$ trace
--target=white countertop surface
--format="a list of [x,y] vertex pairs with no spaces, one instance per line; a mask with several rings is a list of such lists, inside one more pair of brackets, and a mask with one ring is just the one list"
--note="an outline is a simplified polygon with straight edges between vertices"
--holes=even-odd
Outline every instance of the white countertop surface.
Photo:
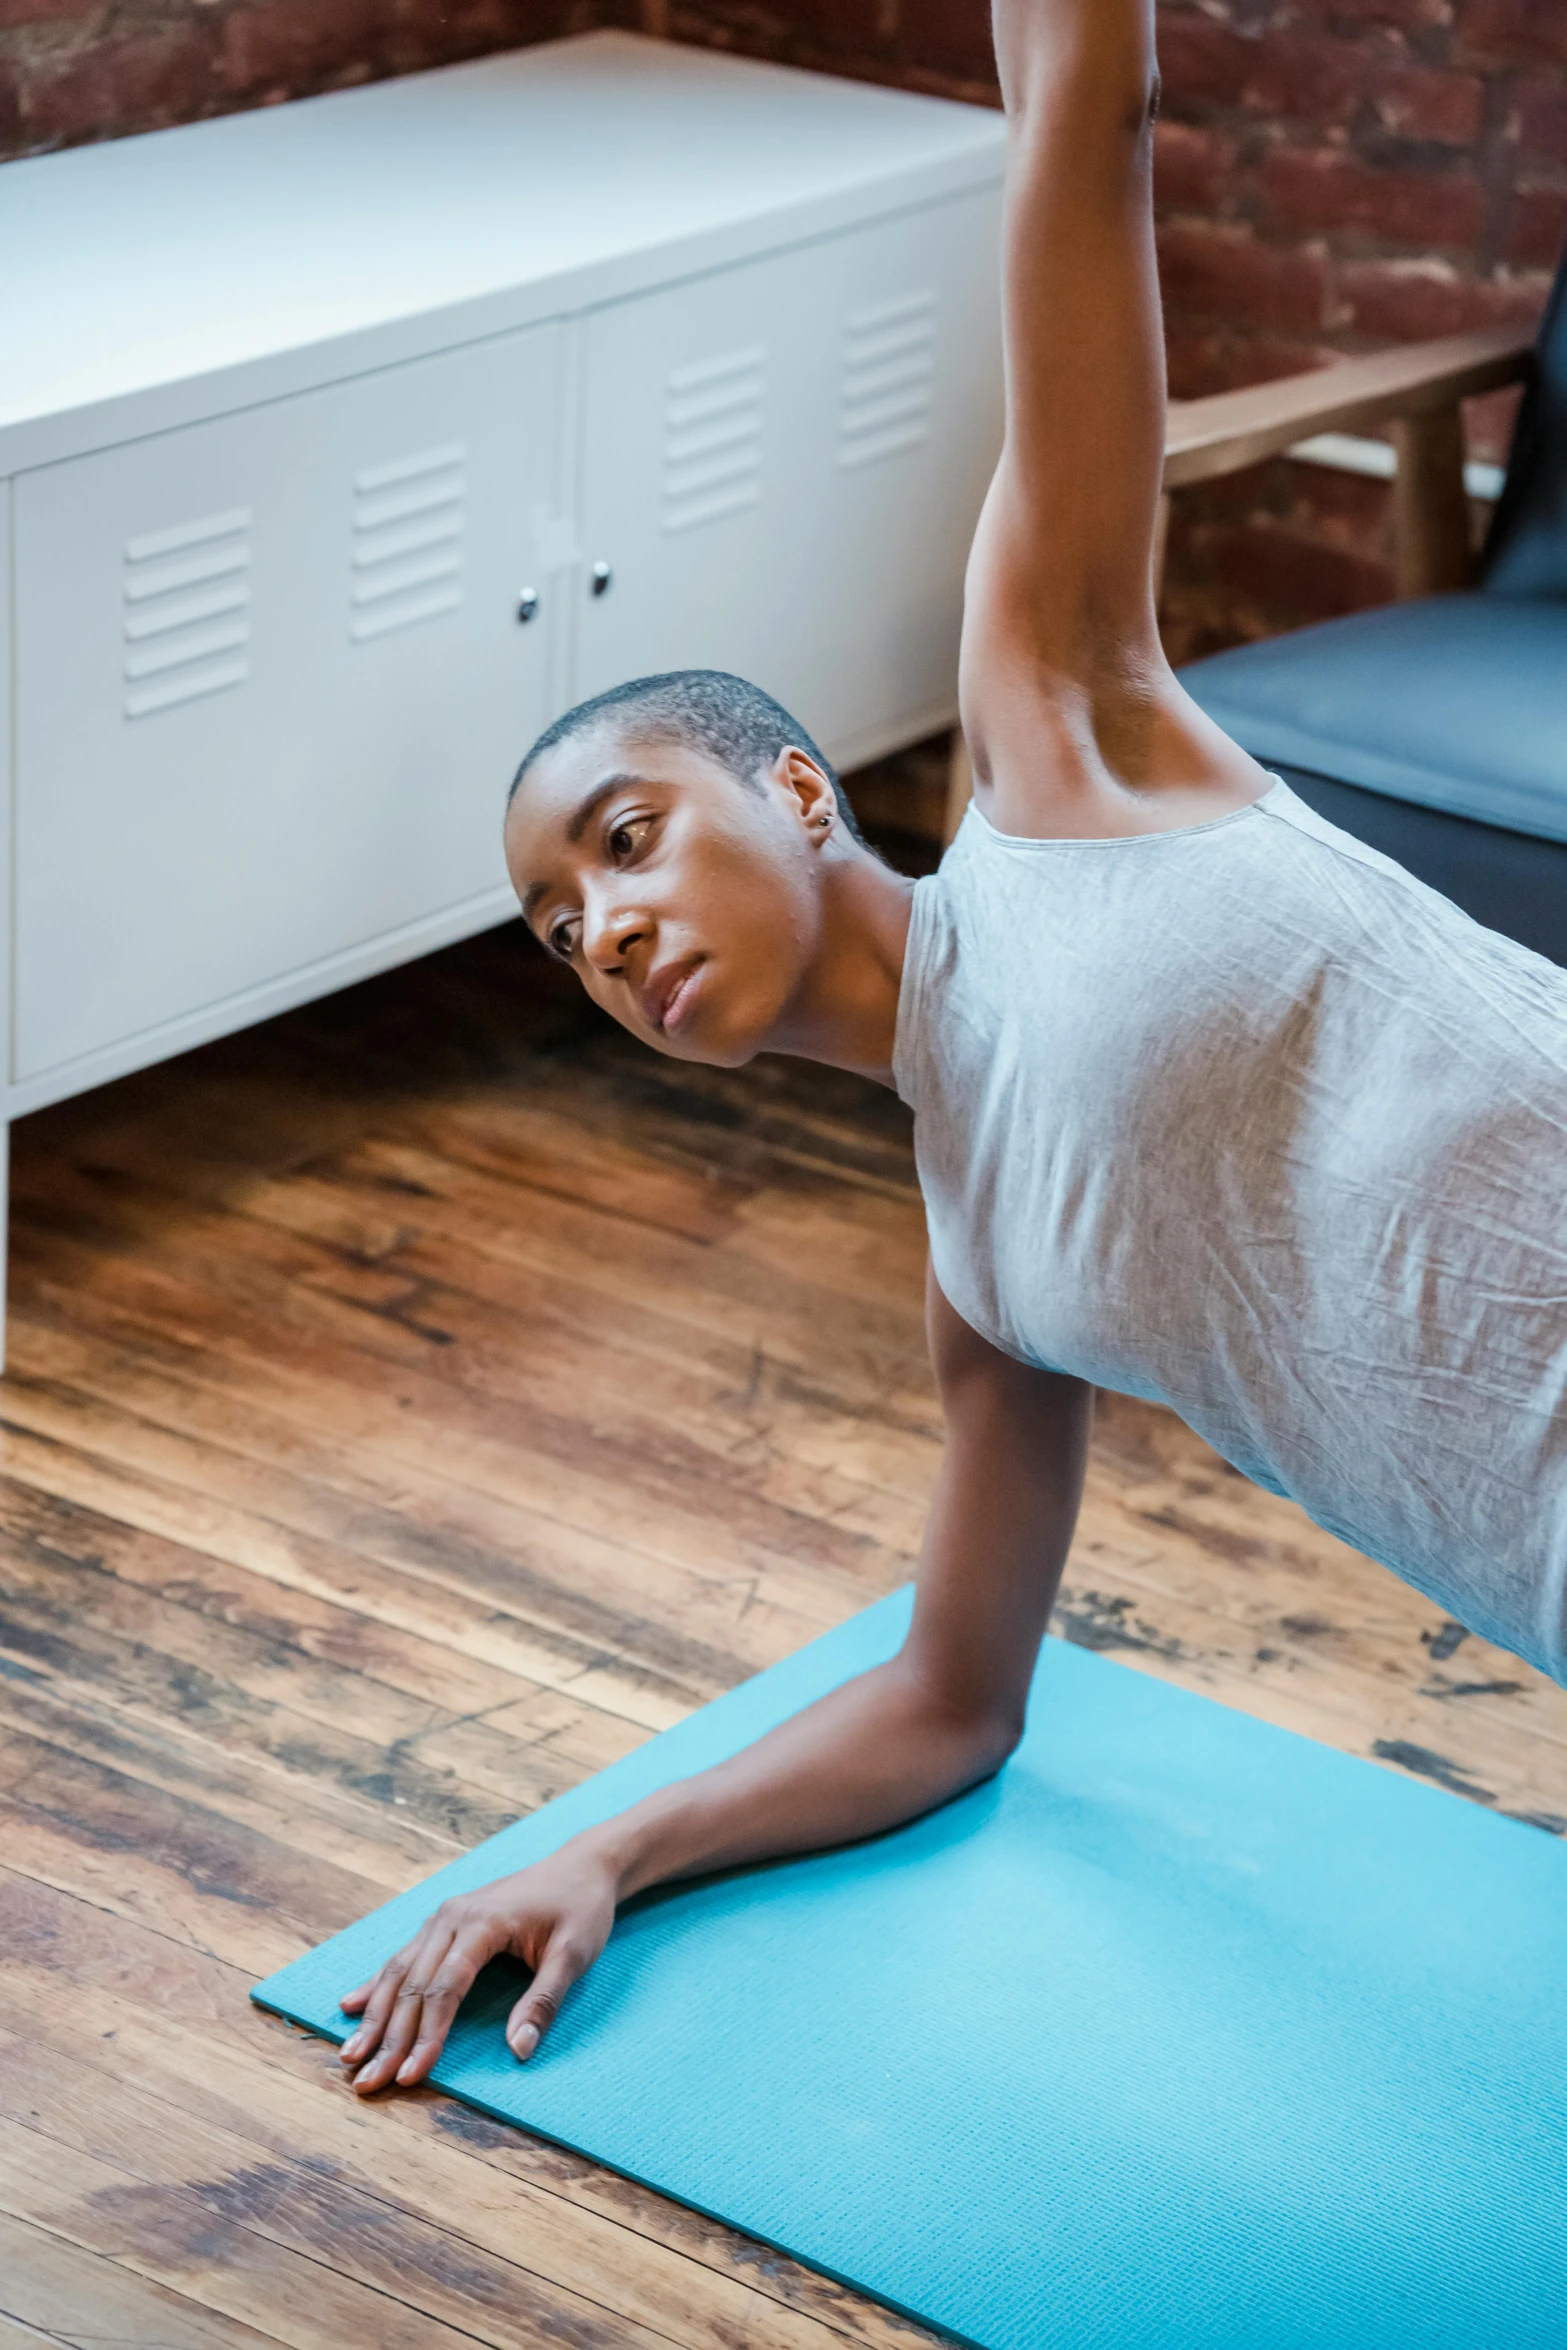
[[906,204],[995,182],[1002,168],[1003,120],[993,112],[616,33],[599,33],[344,92],[0,167],[0,472],[581,307]]

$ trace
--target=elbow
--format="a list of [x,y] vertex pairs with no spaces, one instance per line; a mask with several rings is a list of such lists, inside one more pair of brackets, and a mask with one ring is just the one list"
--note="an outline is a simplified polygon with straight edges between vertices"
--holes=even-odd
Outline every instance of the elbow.
[[1000,1704],[980,1710],[945,1714],[938,1734],[951,1754],[960,1785],[976,1785],[998,1773],[1021,1743],[1025,1726],[1024,1708]]
[[953,1790],[979,1783],[1000,1769],[1019,1746],[1025,1727],[1027,1690],[955,1688],[947,1677],[922,1671],[905,1652],[884,1668],[900,1692],[898,1703],[906,1754],[924,1756],[923,1768]]
[[1025,1727],[1025,1712],[1020,1708],[988,1713],[974,1730],[974,1747],[979,1766],[976,1776],[981,1779],[990,1777],[1004,1766],[1021,1743]]

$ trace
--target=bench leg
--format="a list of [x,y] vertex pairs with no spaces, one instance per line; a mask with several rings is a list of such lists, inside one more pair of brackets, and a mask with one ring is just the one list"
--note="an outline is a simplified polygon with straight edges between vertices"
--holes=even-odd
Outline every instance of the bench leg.
[[1406,599],[1462,588],[1468,581],[1471,569],[1469,511],[1464,480],[1465,443],[1461,410],[1456,404],[1396,419],[1393,428],[1398,460],[1394,486],[1394,525],[1397,595]]

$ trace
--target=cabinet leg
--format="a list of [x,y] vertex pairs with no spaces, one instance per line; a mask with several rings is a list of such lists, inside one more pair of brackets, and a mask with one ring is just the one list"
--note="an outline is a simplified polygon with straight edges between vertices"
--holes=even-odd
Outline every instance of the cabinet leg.
[[8,1122],[0,1120],[0,1371],[4,1371],[7,1339],[6,1299],[8,1263],[9,1166],[10,1146]]
[[969,753],[961,727],[955,727],[952,732],[945,817],[943,828],[943,846],[949,845],[955,835],[972,796],[972,768]]

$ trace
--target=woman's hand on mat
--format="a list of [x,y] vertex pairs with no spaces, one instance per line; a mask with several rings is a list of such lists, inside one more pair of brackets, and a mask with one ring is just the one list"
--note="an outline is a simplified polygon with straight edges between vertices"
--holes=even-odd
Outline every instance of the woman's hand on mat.
[[363,2017],[340,2051],[356,2091],[367,2093],[389,2085],[414,2086],[425,2079],[440,2052],[461,2003],[483,1966],[499,1955],[511,1955],[533,1970],[533,1979],[507,2019],[506,2041],[520,2061],[530,2057],[554,2020],[568,1989],[600,1955],[614,1922],[619,1886],[615,1870],[580,1843],[492,1885],[442,1903],[412,1940],[385,1963],[377,1976],[340,2000],[343,2011]]

